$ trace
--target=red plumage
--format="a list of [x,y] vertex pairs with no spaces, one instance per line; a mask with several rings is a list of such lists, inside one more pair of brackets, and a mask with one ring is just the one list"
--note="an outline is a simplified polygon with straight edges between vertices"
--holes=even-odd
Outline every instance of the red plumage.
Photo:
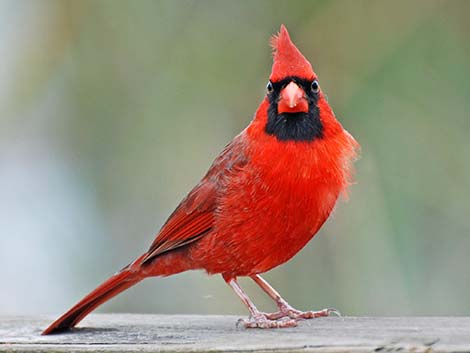
[[[96,289],[46,329],[43,334],[64,331],[74,326],[99,305],[148,276],[166,276],[191,269],[202,269],[211,274],[221,274],[250,309],[251,319],[245,322],[246,327],[277,327],[294,326],[297,319],[328,315],[330,311],[302,313],[289,306],[259,275],[287,261],[306,245],[328,218],[340,194],[346,192],[351,179],[351,166],[359,145],[336,119],[321,90],[305,88],[305,83],[316,82],[317,78],[310,64],[293,44],[285,27],[281,26],[280,33],[272,39],[274,61],[267,94],[249,126],[236,137],[217,158],[205,176],[179,205],[157,235],[149,250],[135,261]],[[236,282],[237,276],[250,276],[277,302],[280,312],[272,314],[260,313],[243,293]],[[288,114],[277,113],[276,105],[287,98],[282,81],[292,79],[297,93],[300,89],[304,97],[292,97]],[[273,120],[277,127],[274,133],[267,132],[268,120]],[[309,129],[313,134],[307,134],[301,129]],[[310,107],[309,113],[304,112],[306,106]]]
[[286,77],[291,76],[299,76],[308,79],[312,79],[315,75],[311,65],[309,62],[296,47],[291,40],[287,30],[285,26],[281,24],[281,28],[279,34],[272,37],[271,40],[271,46],[273,50],[273,62],[272,71],[270,76],[270,80],[273,81],[281,80]]

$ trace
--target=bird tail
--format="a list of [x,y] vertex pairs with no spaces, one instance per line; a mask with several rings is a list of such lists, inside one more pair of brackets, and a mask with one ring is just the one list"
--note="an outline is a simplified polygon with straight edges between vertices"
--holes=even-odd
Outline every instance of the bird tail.
[[141,281],[144,278],[137,272],[139,271],[132,270],[133,265],[129,265],[119,272],[111,277],[99,286],[54,322],[46,329],[42,333],[42,335],[46,335],[66,331],[75,326],[88,314],[100,305],[127,289]]

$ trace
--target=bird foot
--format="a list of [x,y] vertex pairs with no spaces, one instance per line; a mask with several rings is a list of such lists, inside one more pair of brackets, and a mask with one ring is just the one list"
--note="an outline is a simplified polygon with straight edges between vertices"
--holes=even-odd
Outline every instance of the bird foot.
[[264,316],[269,320],[278,320],[287,317],[294,320],[299,320],[316,318],[321,317],[326,317],[334,315],[340,317],[341,317],[341,313],[337,310],[333,308],[329,308],[318,311],[307,311],[303,312],[293,308],[289,306],[282,306],[279,311],[272,313],[265,313]]
[[259,328],[263,329],[276,328],[281,328],[296,327],[298,322],[294,319],[287,318],[285,317],[273,320],[268,318],[265,314],[261,313],[258,315],[252,316],[248,319],[239,319],[237,323],[237,327],[241,324],[246,328]]

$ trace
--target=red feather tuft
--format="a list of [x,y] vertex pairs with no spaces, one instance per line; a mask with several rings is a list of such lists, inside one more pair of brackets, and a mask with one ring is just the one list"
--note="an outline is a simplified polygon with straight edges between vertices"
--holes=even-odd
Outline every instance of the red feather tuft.
[[285,26],[281,25],[280,31],[277,35],[273,35],[270,42],[271,46],[273,49],[273,57],[274,61],[270,78],[271,81],[275,82],[289,76],[298,76],[298,77],[310,80],[315,78],[315,74],[310,63],[301,53],[293,43]]

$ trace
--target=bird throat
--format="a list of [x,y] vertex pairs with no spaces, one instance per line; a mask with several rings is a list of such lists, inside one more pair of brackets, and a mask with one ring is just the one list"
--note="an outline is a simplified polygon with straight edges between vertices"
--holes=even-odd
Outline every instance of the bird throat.
[[[311,90],[311,81],[306,80],[295,77],[289,77],[281,81],[272,83],[273,89],[268,95],[269,104],[268,111],[268,119],[265,128],[266,133],[274,136],[281,141],[300,141],[309,142],[323,137],[323,125],[320,119],[320,111],[317,105],[318,95]],[[279,113],[277,108],[281,90],[292,81],[293,81],[303,88],[306,93],[309,107],[308,112],[288,113]]]

